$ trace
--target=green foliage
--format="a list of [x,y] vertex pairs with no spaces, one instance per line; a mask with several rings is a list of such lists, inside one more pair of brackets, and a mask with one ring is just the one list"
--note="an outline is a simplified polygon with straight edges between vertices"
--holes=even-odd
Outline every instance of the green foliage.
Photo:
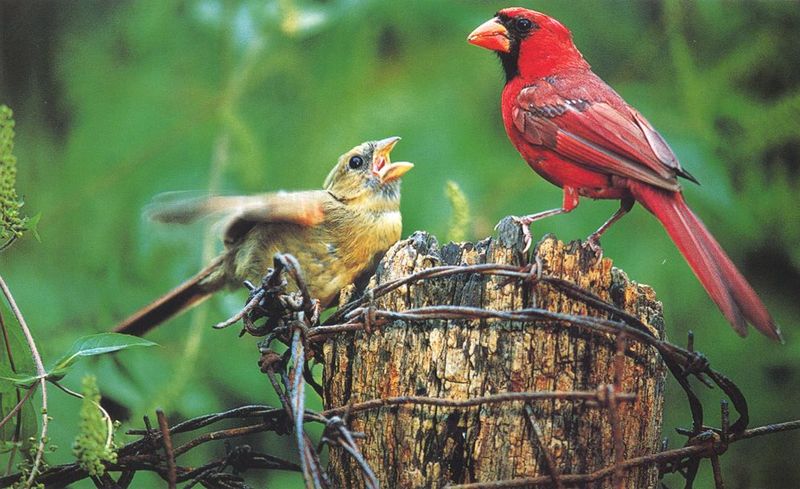
[[[27,352],[14,330],[5,330],[3,336],[6,344],[3,350],[7,355],[0,364],[0,402],[3,418],[16,408],[18,412],[0,427],[0,453],[7,453],[11,464],[19,451],[35,451],[37,446],[34,442],[37,431],[37,412],[30,398],[24,399],[37,389],[40,378],[30,372],[30,362],[18,362],[25,369],[20,368],[10,360],[12,352],[22,359]],[[81,409],[80,432],[73,444],[73,450],[81,466],[93,475],[102,475],[104,468],[102,463],[116,460],[113,442],[113,424],[110,417],[99,404],[100,396],[94,376],[86,376],[83,382],[84,395]],[[76,394],[63,387],[59,383],[80,358],[96,356],[136,347],[155,346],[153,342],[138,337],[114,333],[102,333],[78,338],[63,356],[59,358],[47,372],[45,378],[70,394]],[[19,466],[23,482],[29,475],[32,467],[26,458]],[[39,474],[45,467],[40,466]],[[55,446],[49,445],[52,451]]]
[[[41,483],[34,483],[31,485],[27,485],[27,480],[30,476],[33,466],[32,461],[34,460],[37,448],[35,442],[36,440],[33,437],[27,440],[28,448],[26,452],[26,457],[18,464],[16,468],[21,476],[18,481],[11,486],[11,489],[45,489],[45,485]],[[43,460],[39,468],[39,472],[48,468],[48,464]],[[44,440],[46,444],[50,440]],[[49,445],[52,451],[52,445]]]
[[113,440],[113,430],[100,408],[100,394],[95,377],[91,374],[83,378],[82,387],[83,398],[80,410],[80,417],[79,432],[72,445],[73,453],[81,467],[93,476],[102,476],[105,472],[104,463],[116,463],[117,457]]
[[[29,440],[38,433],[38,412],[31,397],[24,401],[28,393],[26,389],[9,382],[0,381],[0,412],[4,417],[17,408],[16,414],[9,418],[0,428],[0,454],[6,454],[10,457],[14,457],[18,453],[26,453],[29,447]],[[0,334],[2,339],[0,349],[0,375],[5,374],[15,375],[16,372],[28,372],[33,371],[33,362],[29,354],[21,329],[6,322],[7,311],[3,306],[0,310]]]
[[447,240],[457,242],[464,241],[467,236],[471,219],[469,204],[466,196],[460,186],[454,181],[448,180],[445,185],[445,192],[452,209],[452,214],[447,235]]
[[[10,241],[22,236],[23,232],[35,226],[35,222],[21,215],[20,210],[23,204],[18,198],[16,192],[17,160],[13,153],[14,145],[14,128],[15,124],[12,110],[5,105],[0,105],[0,241]],[[38,217],[34,220],[39,222]]]
[[[82,358],[116,352],[122,350],[137,347],[155,346],[155,343],[136,336],[114,333],[102,333],[80,337],[76,340],[66,353],[59,358],[47,371],[46,380],[56,382],[61,380],[70,370],[75,363]],[[0,365],[0,380],[18,387],[29,388],[40,379],[35,374],[22,372],[13,372],[4,365]],[[5,382],[0,382],[1,386]]]

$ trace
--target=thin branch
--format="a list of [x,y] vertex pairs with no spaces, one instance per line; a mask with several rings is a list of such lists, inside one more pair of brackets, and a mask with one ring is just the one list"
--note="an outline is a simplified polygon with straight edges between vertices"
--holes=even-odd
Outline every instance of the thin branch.
[[26,488],[32,486],[39,470],[44,452],[49,420],[47,398],[47,383],[46,379],[47,373],[31,332],[4,279],[0,275],[0,287],[4,295],[24,334],[33,358],[38,379],[42,393],[42,426],[38,445],[29,477],[25,483]]
[[[98,402],[91,400],[92,404],[100,411],[105,422],[107,432],[105,445],[106,449],[110,449],[113,442],[114,423],[110,415],[104,407]],[[68,388],[57,381],[51,381],[51,383],[67,394],[82,400],[85,399],[85,396]]]
[[22,408],[24,404],[32,395],[35,391],[36,387],[36,384],[32,384],[26,391],[26,393],[23,398],[18,401],[17,403],[1,421],[0,419],[0,429]]
[[175,457],[168,422],[164,413],[162,410],[157,410],[156,413],[159,426],[162,435],[162,439],[167,465],[167,479],[169,489],[175,489],[177,479]]

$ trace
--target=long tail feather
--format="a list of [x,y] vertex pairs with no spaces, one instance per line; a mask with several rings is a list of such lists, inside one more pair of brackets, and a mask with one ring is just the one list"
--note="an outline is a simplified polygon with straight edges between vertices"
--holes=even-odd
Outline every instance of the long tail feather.
[[120,323],[114,328],[114,332],[142,336],[163,322],[202,302],[211,296],[219,287],[203,283],[203,280],[220,267],[224,258],[220,256],[198,273],[169,292],[141,309]]
[[747,335],[747,323],[751,324],[762,333],[775,340],[782,341],[780,331],[761,300],[699,218],[689,209],[681,193],[661,190],[647,185],[634,182],[630,184],[631,191],[636,199],[658,218],[712,299],[730,322],[736,332],[743,336]]

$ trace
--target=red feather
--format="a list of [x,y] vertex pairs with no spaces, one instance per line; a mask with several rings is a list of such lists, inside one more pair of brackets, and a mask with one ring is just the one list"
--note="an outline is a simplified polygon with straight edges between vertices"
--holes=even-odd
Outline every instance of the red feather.
[[[780,340],[780,332],[760,299],[700,220],[687,206],[682,195],[678,177],[696,181],[681,165],[667,143],[645,118],[596,75],[574,45],[570,31],[557,21],[543,14],[522,8],[500,10],[493,22],[484,23],[470,35],[469,42],[499,52],[507,77],[501,103],[504,124],[510,140],[532,168],[550,182],[564,188],[566,196],[579,195],[594,198],[612,198],[640,202],[659,219],[713,300],[740,335],[746,335],[748,322],[769,337]],[[573,204],[562,208],[562,212],[570,212],[578,200],[564,199]]]

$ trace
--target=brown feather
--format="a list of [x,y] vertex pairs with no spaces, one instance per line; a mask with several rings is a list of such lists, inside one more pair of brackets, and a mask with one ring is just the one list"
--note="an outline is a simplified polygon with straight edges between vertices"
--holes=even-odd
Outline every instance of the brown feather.
[[206,279],[220,268],[224,258],[220,256],[197,274],[169,292],[141,309],[116,326],[114,332],[139,336],[143,335],[163,322],[188,309],[204,301],[219,288],[207,283]]
[[[326,180],[324,190],[269,193],[245,197],[228,197],[216,196],[180,201],[153,208],[151,217],[168,222],[186,223],[206,216],[217,215],[223,218],[225,252],[201,272],[166,295],[136,313],[117,327],[115,331],[141,335],[167,319],[198,303],[225,286],[240,287],[244,280],[258,282],[272,265],[275,253],[290,253],[297,258],[303,270],[310,294],[326,307],[336,299],[340,290],[362,275],[371,272],[384,252],[401,237],[399,176],[410,168],[410,163],[398,163],[392,167],[387,155],[399,138],[388,138],[380,141],[363,143],[341,156]],[[357,166],[349,164],[353,157],[359,157]]]

